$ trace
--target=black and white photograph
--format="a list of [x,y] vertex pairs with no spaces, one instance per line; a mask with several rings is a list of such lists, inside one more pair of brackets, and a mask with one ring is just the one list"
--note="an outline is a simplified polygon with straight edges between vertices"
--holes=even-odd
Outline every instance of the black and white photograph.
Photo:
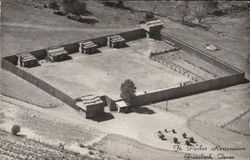
[[250,160],[250,11],[250,0],[245,0],[0,0],[0,54],[1,58],[0,79],[0,160]]

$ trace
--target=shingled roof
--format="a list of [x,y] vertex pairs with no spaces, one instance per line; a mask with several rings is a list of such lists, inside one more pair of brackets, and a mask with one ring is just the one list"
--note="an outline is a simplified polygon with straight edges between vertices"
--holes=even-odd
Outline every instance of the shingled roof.
[[68,54],[68,52],[63,48],[65,47],[57,46],[59,47],[55,47],[46,49],[47,50],[47,54],[51,56],[55,56],[59,55]]
[[22,61],[26,61],[37,60],[33,55],[28,52],[24,52],[26,53],[21,53],[17,55],[21,57],[20,58]]
[[124,42],[125,40],[122,36],[118,35],[114,35],[114,36],[109,37],[111,42]]
[[96,45],[93,41],[84,41],[86,42],[81,42],[83,48],[85,49],[89,48],[93,48],[97,47],[97,43]]
[[151,20],[144,23],[149,27],[162,26],[163,24],[161,20],[159,19],[153,19],[155,20]]
[[100,96],[92,95],[85,95],[87,96],[83,96],[76,99],[77,101],[81,101],[84,105],[89,105],[103,103],[102,98],[101,100]]

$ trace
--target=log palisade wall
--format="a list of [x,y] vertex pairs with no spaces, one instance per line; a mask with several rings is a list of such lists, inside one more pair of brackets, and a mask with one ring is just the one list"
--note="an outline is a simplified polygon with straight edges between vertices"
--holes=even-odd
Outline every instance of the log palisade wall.
[[[224,77],[200,82],[178,87],[158,90],[146,93],[146,94],[137,95],[135,101],[134,106],[143,105],[157,102],[165,100],[177,98],[190,95],[207,91],[212,90],[219,89],[234,85],[240,84],[245,82],[245,73],[215,58],[202,51],[201,51],[170,36],[163,33],[161,33],[161,40],[167,40],[174,43],[182,49],[186,51],[191,54],[194,54],[199,57],[213,64],[230,73],[232,75]],[[79,108],[75,104],[75,100],[66,94],[40,79],[16,66],[17,64],[17,55],[2,58],[1,65],[2,68],[9,71],[31,83],[38,87],[67,104],[77,109]],[[118,33],[128,41],[130,41],[146,37],[145,31],[141,29],[136,29],[128,32]],[[62,45],[71,54],[78,52],[79,42],[74,42],[74,43]],[[107,46],[107,36],[85,40],[91,40],[99,46],[97,47]],[[43,49],[30,52],[39,60],[44,59],[46,55],[46,49]],[[116,100],[113,100],[107,96],[104,96],[107,104],[111,110],[115,110],[116,106],[115,105]]]
[[72,98],[66,94],[59,90],[47,83],[33,75],[19,68],[15,65],[10,62],[5,58],[2,58],[1,61],[1,67],[6,70],[11,72],[16,75],[31,83],[41,89],[45,91],[53,96],[57,98],[63,102],[77,109],[77,108],[75,105],[75,99]]

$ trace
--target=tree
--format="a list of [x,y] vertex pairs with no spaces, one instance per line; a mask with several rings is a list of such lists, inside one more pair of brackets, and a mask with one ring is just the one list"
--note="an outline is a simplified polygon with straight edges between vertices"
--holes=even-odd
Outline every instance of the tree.
[[150,20],[154,18],[155,18],[154,13],[149,11],[150,12],[146,12],[145,15],[145,20],[148,21],[146,20]]
[[118,6],[123,7],[124,7],[124,0],[118,0]]
[[188,16],[189,12],[189,0],[185,1],[179,1],[177,2],[177,6],[176,7],[177,11],[181,17],[182,24],[184,21],[185,23],[185,18]]
[[195,3],[194,10],[195,16],[197,19],[200,24],[206,15],[208,11],[209,3],[205,1],[195,1],[196,5]]
[[11,133],[14,135],[17,135],[20,131],[20,126],[18,125],[13,125],[11,129]]
[[102,0],[102,3],[107,6],[116,7],[120,7],[120,8],[124,7],[124,0]]
[[135,98],[135,95],[136,89],[135,85],[133,81],[129,79],[126,80],[122,83],[120,88],[121,92],[120,97],[123,98],[126,103],[131,104],[132,104]]
[[73,14],[77,16],[84,15],[86,13],[87,7],[85,2],[82,2],[78,0],[64,0],[63,3],[63,7],[66,15],[67,14]]
[[52,10],[57,10],[59,7],[59,5],[54,1],[55,2],[50,2],[49,4],[49,8],[54,9]]

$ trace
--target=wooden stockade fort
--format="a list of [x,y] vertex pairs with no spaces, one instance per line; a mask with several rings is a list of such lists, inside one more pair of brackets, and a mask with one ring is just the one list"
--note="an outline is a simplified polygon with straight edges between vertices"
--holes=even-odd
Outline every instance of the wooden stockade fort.
[[[157,102],[181,97],[203,92],[211,90],[223,88],[245,82],[245,73],[232,66],[213,57],[204,52],[197,49],[173,37],[161,32],[161,29],[163,24],[161,20],[157,19],[153,19],[148,21],[147,21],[140,24],[140,28],[130,31],[95,38],[49,48],[35,51],[31,51],[11,56],[3,57],[1,63],[1,67],[6,70],[11,72],[16,75],[35,85],[74,108],[84,113],[86,118],[92,118],[104,113],[104,107],[107,106],[113,111],[114,110],[122,111],[129,107],[123,99],[114,99],[108,95],[99,95],[86,93],[87,96],[83,96],[78,98],[73,98],[52,85],[29,72],[29,67],[39,67],[44,64],[39,61],[47,60],[51,62],[55,62],[62,63],[67,57],[75,53],[82,53],[90,56],[98,51],[98,48],[105,47],[116,48],[121,51],[127,42],[145,38],[153,39],[157,42],[162,42],[167,45],[171,45],[170,50],[165,50],[155,53],[152,50],[150,58],[174,70],[179,73],[187,76],[192,81],[172,88],[164,88],[157,90],[144,92],[136,95],[133,106],[140,106]],[[229,74],[219,76],[215,76],[211,79],[205,79],[183,67],[179,65],[179,62],[168,61],[160,55],[165,55],[179,50],[187,52],[188,56],[193,56],[219,68]],[[57,66],[57,63],[52,64]],[[197,69],[202,70],[202,67]]]

